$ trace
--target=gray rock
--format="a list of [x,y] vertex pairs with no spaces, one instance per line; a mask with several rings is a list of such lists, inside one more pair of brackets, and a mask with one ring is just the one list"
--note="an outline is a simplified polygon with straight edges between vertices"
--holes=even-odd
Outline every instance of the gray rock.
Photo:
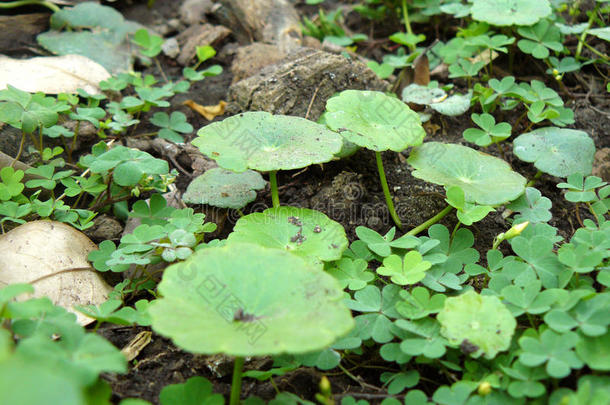
[[348,59],[343,56],[309,48],[302,48],[277,63],[263,68],[258,74],[233,84],[229,91],[229,98],[232,102],[229,113],[245,111],[266,111],[276,114],[284,114],[305,117],[309,109],[308,119],[317,120],[325,108],[326,100],[337,92],[348,89],[363,89],[383,91],[389,87],[388,83],[380,79],[364,64],[358,61]]
[[180,18],[185,24],[190,25],[197,24],[201,22],[206,20],[205,16],[212,11],[214,5],[211,0],[184,0],[179,9],[179,14]]
[[299,17],[295,9],[289,1],[285,0],[220,0],[221,7],[215,13],[223,25],[230,28],[241,44],[250,43],[256,41],[277,45],[282,52],[290,52],[302,46],[302,37]]
[[279,61],[286,56],[278,47],[273,45],[256,42],[249,45],[244,46],[237,49],[232,63],[231,70],[233,74],[233,83],[234,83],[252,76],[260,71],[264,67]]
[[175,58],[179,55],[180,51],[180,48],[177,39],[174,37],[166,40],[162,45],[162,50],[165,55],[171,58]]

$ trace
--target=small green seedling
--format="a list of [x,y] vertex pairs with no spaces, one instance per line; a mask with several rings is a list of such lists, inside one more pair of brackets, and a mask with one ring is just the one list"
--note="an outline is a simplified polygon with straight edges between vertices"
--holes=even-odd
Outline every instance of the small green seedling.
[[349,310],[343,302],[343,294],[335,279],[320,269],[289,253],[250,244],[229,243],[223,247],[213,247],[198,251],[187,261],[168,267],[158,288],[161,298],[152,302],[149,307],[153,328],[156,332],[169,337],[180,347],[193,353],[210,354],[223,353],[236,356],[230,401],[231,405],[239,403],[244,356],[260,356],[287,353],[305,353],[323,349],[353,328],[354,323]]
[[321,266],[323,261],[329,262],[340,259],[348,245],[348,241],[342,225],[330,219],[324,214],[318,211],[309,209],[283,206],[284,207],[270,208],[261,213],[254,213],[241,217],[236,223],[233,231],[228,237],[229,242],[243,242],[259,244],[266,247],[284,250],[300,256],[309,263]]
[[391,216],[397,226],[401,229],[402,224],[395,210],[388,186],[381,156],[382,151],[389,150],[400,152],[408,147],[421,144],[425,134],[418,115],[405,104],[397,99],[380,92],[351,90],[347,90],[327,100],[325,120],[328,126],[342,135],[347,140],[362,147],[375,151],[377,166],[384,195]]
[[595,147],[593,141],[585,131],[552,127],[545,127],[521,135],[514,139],[513,146],[514,154],[520,159],[526,162],[533,162],[535,167],[540,171],[558,177],[567,177],[575,173],[587,174],[591,173],[595,151]]
[[184,134],[191,133],[193,130],[192,124],[188,123],[185,114],[178,111],[173,111],[171,116],[164,112],[156,112],[150,120],[151,123],[161,128],[158,134],[159,138],[163,138],[176,143],[184,143],[184,138],[180,133]]
[[248,170],[244,172],[238,173],[220,168],[214,168],[206,171],[203,175],[196,178],[190,183],[182,197],[183,201],[188,204],[206,204],[217,207],[223,208],[240,209],[256,199],[256,191],[264,188],[267,183],[258,172]]
[[463,134],[464,139],[477,145],[480,146],[486,147],[493,143],[497,144],[511,136],[511,127],[509,123],[503,122],[496,124],[495,118],[490,114],[485,113],[481,114],[472,113],[471,117],[472,121],[476,123],[480,128],[470,128],[465,130]]
[[250,169],[269,173],[273,207],[279,207],[279,200],[276,174],[278,170],[289,170],[302,168],[313,164],[329,162],[342,147],[342,139],[338,134],[319,124],[294,116],[275,115],[265,112],[246,112],[206,126],[198,130],[198,138],[192,141],[205,155],[217,161],[220,167],[238,172]]

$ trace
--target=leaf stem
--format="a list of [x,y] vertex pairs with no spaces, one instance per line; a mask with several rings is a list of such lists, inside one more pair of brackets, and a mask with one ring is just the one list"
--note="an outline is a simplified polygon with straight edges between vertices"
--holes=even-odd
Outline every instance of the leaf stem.
[[[404,24],[407,32],[408,34],[412,35],[412,29],[410,23],[408,11],[407,6],[407,0],[402,0],[402,11],[404,20]],[[416,50],[416,46],[413,44],[409,44],[408,46],[411,52],[413,52]]]
[[229,405],[238,405],[240,401],[240,397],[242,381],[242,373],[244,362],[244,357],[236,356],[235,359],[233,373]]
[[416,235],[439,221],[449,213],[453,208],[450,204],[437,214],[418,226],[412,229],[405,234],[409,235]]
[[536,174],[534,176],[526,185],[526,187],[532,187],[542,175],[542,173],[539,169]]
[[20,143],[18,151],[15,157],[10,166],[10,167],[14,167],[14,166],[19,159],[23,151],[23,149],[25,141],[25,134],[22,130],[22,134]]
[[0,8],[13,8],[22,6],[33,5],[40,5],[48,8],[54,12],[61,10],[58,6],[53,3],[47,1],[27,0],[17,0],[19,1],[5,2],[0,2]]
[[597,2],[594,8],[591,12],[587,25],[586,29],[583,31],[579,39],[579,40],[575,54],[575,58],[577,59],[579,58],[582,51],[582,48],[585,43],[586,38],[589,30],[597,18],[598,4]]
[[271,192],[272,204],[274,208],[276,208],[280,206],[278,190],[277,181],[277,174],[276,176],[277,171],[270,171],[269,174],[269,179]]
[[402,224],[395,210],[391,195],[389,189],[383,165],[382,157],[380,152],[376,151],[375,153],[376,157],[377,166],[382,187],[387,206],[391,217],[398,228],[402,230]]

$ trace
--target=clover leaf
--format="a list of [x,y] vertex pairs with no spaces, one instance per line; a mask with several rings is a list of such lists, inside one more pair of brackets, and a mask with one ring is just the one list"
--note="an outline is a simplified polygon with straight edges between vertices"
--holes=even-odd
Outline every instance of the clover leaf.
[[518,34],[525,38],[518,41],[518,48],[525,53],[530,54],[538,59],[546,59],[550,54],[549,49],[560,52],[564,49],[561,40],[561,35],[559,29],[547,19],[543,19],[534,25],[530,26],[523,26],[518,28]]
[[422,255],[416,251],[410,251],[402,258],[397,255],[391,255],[383,259],[383,266],[378,267],[376,271],[381,275],[388,276],[393,283],[400,285],[409,285],[414,284],[422,280],[425,276],[425,271],[431,267],[431,263],[423,260]]
[[416,287],[409,292],[404,290],[403,289],[400,293],[401,298],[405,300],[396,304],[396,310],[403,316],[411,320],[420,319],[434,313],[438,313],[443,307],[446,295],[440,294],[435,294],[431,296],[429,290],[423,287]]
[[392,252],[392,248],[401,249],[412,249],[420,243],[416,237],[409,235],[404,235],[394,240],[396,228],[393,227],[383,236],[371,229],[359,225],[356,229],[356,233],[360,240],[364,242],[371,251],[383,257],[389,256]]
[[161,47],[164,41],[162,37],[155,35],[149,33],[148,30],[142,28],[136,31],[133,37],[132,42],[140,47],[140,52],[144,55],[148,57],[153,58],[158,55],[162,51]]
[[542,18],[546,17],[551,14],[551,7],[548,0],[542,0],[534,2],[527,0],[474,0],[471,10],[473,19],[486,22],[490,24],[498,26],[521,25],[525,26],[534,24]]
[[413,149],[407,162],[414,167],[413,176],[433,183],[448,186],[458,186],[465,192],[465,200],[483,205],[498,205],[513,200],[524,192],[526,179],[519,174],[511,170],[510,166],[503,160],[482,153],[461,145],[432,142],[428,142]]
[[573,309],[554,309],[547,313],[544,318],[545,322],[554,330],[560,333],[565,333],[577,327],[585,336],[595,337],[603,335],[607,333],[610,320],[607,315],[610,308],[610,293],[598,294],[593,298],[579,302]]
[[399,299],[400,287],[393,285],[386,285],[381,292],[377,286],[369,285],[364,288],[354,293],[354,299],[345,300],[346,305],[351,309],[363,313],[355,318],[356,328],[359,331],[358,336],[361,340],[366,340],[372,338],[379,343],[386,343],[392,340],[394,336],[391,330],[392,326],[392,322],[390,318],[396,318],[400,315],[395,311],[395,306]]
[[519,339],[519,344],[523,351],[519,357],[519,361],[523,364],[529,367],[535,367],[546,363],[546,371],[551,377],[558,378],[563,378],[570,374],[571,369],[582,369],[583,363],[576,355],[573,349],[580,339],[577,334],[570,332],[563,334],[559,334],[551,330],[546,330],[537,338],[528,336],[524,336]]
[[12,167],[8,166],[0,169],[0,201],[5,201],[17,196],[21,194],[25,186],[21,181],[24,176],[24,172],[21,170],[14,170]]
[[533,162],[536,168],[541,171],[559,177],[566,177],[575,173],[591,174],[595,149],[593,141],[587,133],[583,131],[553,127],[545,127],[518,136],[513,143],[513,149],[516,156],[520,159],[527,162]]
[[210,381],[203,377],[197,376],[189,378],[186,382],[180,384],[173,384],[167,385],[160,391],[159,400],[162,405],[199,405],[203,403],[210,405],[224,405],[224,398],[221,394],[213,393],[213,387]]
[[574,203],[583,202],[592,202],[598,199],[595,190],[607,185],[600,177],[594,176],[587,176],[585,179],[582,173],[573,173],[568,176],[567,182],[558,183],[556,187],[569,190],[565,195],[566,200]]
[[385,372],[381,374],[380,379],[384,384],[387,388],[389,394],[394,395],[398,394],[404,391],[405,389],[415,387],[419,383],[420,377],[419,373],[415,370],[408,370],[410,371],[394,373],[389,372]]
[[400,343],[400,349],[406,354],[413,356],[423,355],[429,358],[434,359],[442,357],[446,352],[447,340],[440,335],[440,326],[437,321],[431,318],[424,318],[419,320],[409,321],[402,319],[395,321],[395,325],[411,334]]
[[542,366],[533,368],[527,366],[516,360],[510,368],[501,366],[501,369],[514,380],[509,383],[508,392],[513,398],[521,398],[525,397],[536,398],[542,396],[545,392],[545,386],[539,381],[549,377]]
[[[342,302],[342,292],[333,277],[293,255],[276,249],[269,249],[257,245],[238,243],[229,243],[223,247],[210,247],[197,251],[186,261],[167,267],[157,290],[163,297],[152,302],[149,307],[153,328],[156,332],[169,337],[180,347],[195,353],[225,353],[238,356],[247,356],[287,353],[306,353],[325,348],[338,337],[347,333],[354,325],[349,311]],[[176,312],[183,315],[176,318]]]
[[422,280],[422,284],[431,289],[440,292],[444,292],[448,288],[456,290],[461,290],[461,284],[467,280],[468,274],[463,274],[457,275],[467,266],[477,262],[479,258],[478,252],[472,248],[474,241],[474,236],[470,230],[464,228],[458,229],[452,240],[448,230],[444,225],[436,224],[429,228],[429,238],[425,237],[420,238],[424,242],[418,250],[422,253],[422,247],[427,245],[431,247],[428,252],[424,255],[424,259],[428,261],[434,261],[433,265],[426,273],[426,277]]
[[521,235],[510,240],[511,246],[515,253],[521,257],[536,273],[544,288],[563,288],[569,280],[572,274],[570,270],[559,261],[557,257],[553,252],[553,242],[550,238],[543,236],[534,236],[530,238]]
[[583,360],[588,367],[594,370],[605,371],[610,371],[610,332],[608,332],[602,336],[592,337],[584,337],[580,339],[576,345],[576,352],[579,358]]
[[507,206],[508,209],[518,212],[520,214],[515,216],[514,221],[515,224],[527,221],[531,223],[548,222],[552,217],[550,210],[552,206],[551,200],[543,196],[540,191],[532,187],[527,187],[524,194]]
[[343,252],[347,247],[348,241],[342,225],[330,219],[324,214],[318,211],[303,208],[291,207],[280,207],[276,208],[270,208],[260,213],[254,213],[241,217],[235,225],[233,231],[228,237],[228,242],[246,242],[258,244],[267,247],[284,250],[302,257],[310,263],[320,265],[322,261],[331,261],[340,259]]
[[326,123],[332,129],[340,133],[345,139],[362,147],[378,152],[388,150],[399,152],[410,146],[420,145],[425,134],[418,115],[405,104],[396,98],[388,96],[381,92],[369,91],[347,90],[329,99],[326,106]]
[[122,146],[116,146],[96,157],[89,166],[90,170],[94,173],[103,173],[113,169],[113,178],[116,184],[123,186],[134,186],[140,182],[144,176],[167,174],[169,170],[168,164],[165,160],[157,159],[145,152],[135,149]]
[[523,286],[513,285],[508,285],[501,290],[501,294],[507,307],[516,318],[524,313],[535,314],[541,314],[550,310],[552,305],[557,301],[558,297],[555,289],[549,289],[541,291],[541,283],[538,279]]
[[465,202],[465,196],[463,191],[460,187],[452,186],[447,189],[447,196],[446,200],[452,207],[456,208],[458,220],[464,225],[468,226],[485,218],[490,212],[494,211],[493,207],[484,205],[478,205]]
[[476,382],[462,380],[455,383],[450,387],[448,386],[441,386],[435,391],[432,398],[437,404],[444,405],[459,405],[464,404],[469,397],[471,393],[475,390],[478,385]]
[[516,320],[510,312],[497,297],[480,295],[473,291],[469,291],[459,296],[446,298],[443,309],[438,314],[437,318],[442,327],[440,333],[455,345],[468,346],[468,354],[476,358],[482,355],[488,359],[492,359],[500,352],[508,349],[516,327]]
[[108,270],[119,272],[125,271],[129,268],[128,264],[113,266],[108,265],[107,261],[111,259],[112,254],[116,251],[115,243],[109,240],[105,240],[100,243],[97,250],[91,251],[88,255],[88,260],[92,262],[93,266],[99,271],[104,272]]
[[365,260],[359,259],[342,258],[335,262],[333,267],[326,271],[335,277],[339,282],[342,288],[348,288],[353,291],[360,290],[365,287],[366,287],[369,282],[375,279],[375,275],[370,271],[367,270],[368,264]]
[[480,114],[473,113],[470,118],[482,129],[471,128],[464,130],[463,137],[470,142],[474,143],[479,146],[488,146],[492,143],[497,143],[511,136],[511,125],[505,122],[496,124],[495,119],[492,115],[486,113]]
[[226,208],[240,209],[256,199],[256,190],[260,190],[266,186],[266,182],[258,172],[250,170],[240,173],[238,173],[220,168],[213,168],[208,170],[202,175],[197,177],[190,183],[182,197],[183,201],[188,204],[206,204],[217,207]]
[[161,112],[156,112],[150,120],[151,123],[163,129],[159,130],[159,137],[165,139],[178,143],[184,143],[184,138],[178,133],[189,133],[193,131],[192,125],[188,123],[186,117],[182,112],[174,111],[170,117],[167,113]]

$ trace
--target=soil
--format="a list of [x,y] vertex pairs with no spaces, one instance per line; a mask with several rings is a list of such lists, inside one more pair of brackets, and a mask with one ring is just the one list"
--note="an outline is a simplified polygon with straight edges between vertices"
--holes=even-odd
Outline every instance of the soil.
[[[374,154],[366,150],[360,150],[350,158],[310,167],[300,171],[286,171],[279,174],[281,204],[318,209],[343,225],[350,240],[355,240],[355,227],[363,225],[385,234],[392,225],[385,204],[377,173]],[[154,335],[152,340],[132,363],[127,375],[105,375],[113,390],[113,400],[117,402],[123,398],[136,397],[157,403],[160,390],[168,384],[183,382],[191,376],[200,375],[212,381],[216,391],[228,395],[231,379],[231,359],[221,356],[198,356],[179,350],[167,339]],[[603,89],[594,87],[599,80],[599,74],[591,67],[585,67],[577,79],[567,74],[562,88],[538,67],[515,60],[517,80],[541,80],[559,92],[567,105],[574,110],[576,123],[570,127],[584,130],[593,137],[597,150],[610,147],[610,139],[608,135],[610,99]],[[394,195],[397,211],[406,229],[410,229],[434,215],[445,206],[443,188],[412,178],[410,166],[406,162],[408,151],[401,153],[384,153],[383,158],[389,185]],[[230,35],[221,45],[217,56],[212,60],[225,68],[222,74],[194,84],[188,93],[173,97],[170,111],[182,111],[196,129],[209,123],[182,103],[187,99],[203,105],[213,105],[228,99],[233,78],[230,67],[237,50],[241,45]],[[379,371],[374,368],[384,362],[373,353],[365,354],[355,363],[347,356],[343,363],[359,379],[358,383],[338,370],[323,373],[330,378],[336,398],[349,394],[375,403],[385,396],[379,386]],[[561,180],[544,175],[535,186],[553,202],[551,225],[559,228],[561,236],[568,239],[579,225],[574,205],[566,202],[555,185]],[[128,18],[156,28],[179,16],[175,0],[156,0],[153,10],[146,7],[146,0],[112,3]],[[273,380],[279,389],[289,391],[313,401],[322,372],[312,368],[302,368]],[[427,140],[464,143],[461,133],[472,124],[467,115],[453,118],[435,115],[427,126]],[[482,254],[490,248],[495,235],[509,229],[500,209],[472,227],[476,242],[475,246]],[[140,145],[159,157],[166,157],[174,167],[176,161],[187,173],[181,171],[177,184],[182,192],[191,180],[189,173],[195,171],[192,158],[182,150],[170,159],[154,149],[150,142],[144,141]],[[104,325],[98,332],[121,349],[144,328]],[[257,395],[268,401],[276,395],[271,383],[244,379],[243,395]],[[364,26],[354,12],[346,19],[348,27],[357,32],[360,27],[368,34],[375,28],[375,38],[401,29],[395,22],[383,27]],[[532,165],[524,163],[513,157],[511,148],[505,146],[505,159],[520,173],[530,178],[537,172]],[[259,192],[257,200],[244,209],[245,213],[260,211],[271,206],[269,189]],[[165,74],[171,78],[179,77],[182,67],[173,59],[161,56],[160,61]],[[230,212],[218,214],[226,219],[217,236],[222,237],[229,233],[238,216]],[[416,27],[432,38],[443,33],[442,25],[436,20],[435,24]],[[262,369],[271,367],[271,359],[249,359],[245,369]],[[293,1],[301,17],[307,14],[310,18],[317,13],[317,8]],[[364,49],[372,59],[381,56],[380,47],[365,44]],[[516,122],[520,112],[507,112],[502,119],[510,123]],[[507,69],[507,58],[501,58],[493,65]],[[466,84],[457,81],[455,91],[466,93]],[[449,215],[442,223],[452,227],[456,223]],[[156,67],[141,67],[149,73],[159,75]],[[499,151],[493,145],[486,152],[499,157]],[[177,33],[165,27],[166,37]],[[317,101],[322,103],[332,94],[326,94]],[[8,146],[2,150],[11,155],[14,151]],[[522,124],[512,132],[516,134],[524,129]],[[581,209],[580,218],[587,218],[587,213]],[[144,132],[148,130],[145,125],[137,130]],[[332,8],[336,2],[324,2]]]

